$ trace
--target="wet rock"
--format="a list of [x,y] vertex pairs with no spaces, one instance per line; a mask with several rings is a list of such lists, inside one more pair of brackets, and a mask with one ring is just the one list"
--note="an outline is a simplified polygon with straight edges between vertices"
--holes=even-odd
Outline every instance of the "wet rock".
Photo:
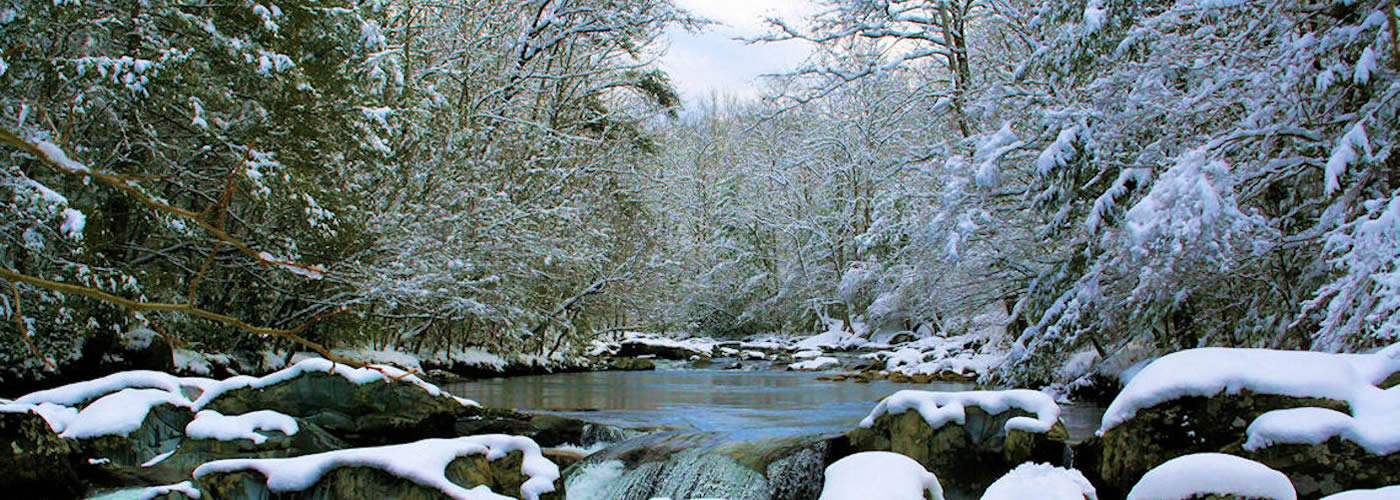
[[635,340],[625,340],[619,344],[618,357],[629,357],[652,356],[661,359],[687,361],[693,356],[710,357],[712,353],[693,349],[680,345],[671,345],[646,342]]
[[347,444],[313,423],[298,419],[298,433],[289,436],[277,431],[258,431],[268,439],[260,444],[246,439],[223,440],[209,439],[188,439],[181,442],[172,455],[147,468],[165,473],[182,480],[189,478],[194,469],[204,463],[216,460],[235,458],[266,458],[289,457],[330,451],[346,448]]
[[[272,493],[267,487],[265,478],[260,472],[249,470],[209,474],[198,478],[196,483],[206,497],[213,500],[260,498],[277,498],[283,500],[331,500],[351,498],[392,498],[404,500],[437,500],[447,498],[442,492],[376,468],[375,467],[337,467],[327,472],[312,486],[303,490]],[[463,456],[452,461],[445,470],[447,479],[467,489],[485,485],[497,494],[520,498],[520,488],[527,478],[520,471],[524,455],[517,451],[497,460],[488,460],[482,455]],[[563,498],[562,488],[556,486],[556,491],[540,496],[541,500],[559,500]]]
[[1320,444],[1314,445],[1284,444],[1271,446],[1251,452],[1245,452],[1234,446],[1226,447],[1225,452],[1245,457],[1264,464],[1287,475],[1302,498],[1314,498],[1354,489],[1369,489],[1400,484],[1400,453],[1388,455],[1375,455],[1351,442],[1334,438]]
[[205,407],[227,415],[234,415],[260,410],[271,410],[312,422],[355,446],[410,442],[426,438],[455,436],[453,428],[458,418],[478,412],[480,408],[466,407],[446,395],[433,395],[416,385],[387,379],[363,384],[356,384],[341,376],[318,372],[311,372],[262,388],[245,387],[222,394]]
[[78,498],[87,490],[79,475],[81,453],[79,444],[75,441],[58,437],[42,417],[33,413],[0,413],[0,439],[5,445],[0,447],[0,489],[6,498]]
[[534,415],[509,410],[485,408],[459,419],[454,425],[454,435],[504,434],[528,437],[543,447],[553,447],[567,444],[588,446],[601,442],[614,442],[640,435],[643,431],[618,428],[565,417],[540,414]]
[[981,490],[1019,464],[1027,461],[1063,465],[1068,434],[1062,423],[1057,423],[1048,433],[1033,433],[1021,430],[1005,430],[1006,421],[1018,416],[1035,417],[1031,413],[1015,408],[996,414],[989,413],[976,405],[965,406],[965,419],[962,425],[951,423],[933,429],[917,411],[880,415],[871,428],[858,428],[846,434],[852,452],[871,451],[893,451],[913,458],[938,477],[946,489],[968,493]]
[[655,370],[656,366],[654,362],[650,359],[619,357],[608,359],[607,366],[607,370],[622,371],[644,371]]
[[[1106,483],[1107,491],[1127,492],[1136,481],[1149,470],[1173,458],[1196,453],[1237,451],[1244,441],[1248,424],[1263,413],[1279,409],[1303,407],[1321,407],[1347,412],[1347,403],[1315,398],[1300,398],[1242,391],[1237,394],[1220,394],[1213,397],[1183,397],[1137,411],[1134,417],[1106,431],[1102,437],[1102,452],[1098,471]],[[1275,466],[1263,460],[1266,465]]]
[[175,450],[185,435],[184,430],[186,425],[193,420],[193,412],[185,407],[164,403],[153,406],[147,414],[140,427],[128,435],[106,435],[93,438],[79,440],[88,456],[109,460],[114,465],[124,467],[134,467],[146,462],[161,454]]

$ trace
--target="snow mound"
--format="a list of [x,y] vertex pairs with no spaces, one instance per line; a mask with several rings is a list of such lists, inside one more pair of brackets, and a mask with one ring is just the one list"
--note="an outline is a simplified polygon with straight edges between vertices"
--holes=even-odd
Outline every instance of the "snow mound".
[[62,433],[71,422],[75,419],[79,413],[77,409],[47,402],[42,402],[38,404],[10,403],[0,403],[0,413],[35,413],[45,420],[55,433]]
[[938,428],[950,422],[961,425],[966,421],[965,406],[976,406],[992,414],[998,414],[1013,408],[1017,408],[1036,415],[1035,418],[1020,416],[1009,419],[1004,426],[1006,430],[1020,430],[1036,433],[1049,432],[1059,420],[1060,408],[1050,395],[1038,391],[1023,389],[999,391],[938,392],[914,390],[901,390],[882,400],[870,414],[861,421],[860,426],[868,428],[873,426],[877,418],[886,414],[898,414],[913,410],[918,411],[931,428]]
[[1322,498],[1322,500],[1392,500],[1400,497],[1400,485],[1396,485],[1370,490],[1356,490],[1339,493]]
[[870,342],[854,333],[850,333],[836,329],[808,337],[795,343],[794,348],[801,350],[841,350],[869,346]]
[[1023,463],[990,485],[981,498],[983,500],[1019,500],[1033,498],[1047,500],[1097,500],[1096,490],[1088,480],[1077,470],[1060,468],[1047,464]]
[[925,492],[930,493],[935,500],[944,499],[942,489],[937,478],[916,461],[906,456],[890,452],[873,451],[853,454],[835,462],[825,469],[825,482],[819,500],[915,499],[925,499]]
[[1212,494],[1232,494],[1240,497],[1279,500],[1296,500],[1296,493],[1292,484],[1285,475],[1262,464],[1232,455],[1216,453],[1200,453],[1172,459],[1147,472],[1128,494],[1127,500],[1181,500]]
[[1209,397],[1222,393],[1237,394],[1242,391],[1295,397],[1320,398],[1346,402],[1351,410],[1351,415],[1324,408],[1299,408],[1271,411],[1260,416],[1248,425],[1245,449],[1251,451],[1277,444],[1318,444],[1336,436],[1351,441],[1373,453],[1383,455],[1400,451],[1400,429],[1391,424],[1400,418],[1400,391],[1382,389],[1376,386],[1400,368],[1400,349],[1393,347],[1374,354],[1345,354],[1257,349],[1211,348],[1193,349],[1170,354],[1154,361],[1135,376],[1108,408],[1099,431],[1099,435],[1133,417],[1139,410],[1179,398],[1192,396]]
[[678,339],[637,332],[626,332],[623,337],[622,343],[634,343],[663,348],[684,350],[709,357],[714,355],[718,342],[712,339],[696,337],[682,339]]
[[185,429],[186,435],[192,439],[212,439],[224,441],[243,439],[249,440],[256,444],[261,444],[267,440],[266,436],[255,431],[278,431],[288,436],[296,434],[299,430],[296,420],[284,414],[269,410],[256,411],[234,416],[225,416],[214,410],[199,411]]
[[840,365],[839,359],[831,357],[820,356],[815,358],[790,364],[788,368],[792,370],[809,371],[813,371],[820,370]]
[[65,406],[79,406],[112,393],[131,388],[159,389],[175,394],[182,394],[185,390],[202,391],[218,382],[214,380],[202,378],[180,377],[161,372],[138,370],[116,373],[96,379],[66,385],[51,389],[34,392],[16,399],[14,403],[37,404],[45,402]]
[[124,389],[98,399],[79,411],[59,436],[64,438],[85,439],[108,435],[120,435],[125,436],[140,428],[148,413],[155,407],[162,404],[169,404],[180,407],[190,407],[192,402],[178,394],[158,389]]
[[529,438],[504,435],[479,435],[445,439],[429,439],[407,444],[341,450],[289,458],[245,459],[218,460],[201,465],[193,472],[196,479],[212,474],[249,470],[255,470],[267,478],[266,486],[273,492],[301,491],[311,487],[326,473],[338,467],[371,467],[440,491],[452,498],[466,500],[494,500],[511,498],[492,492],[485,486],[467,489],[448,480],[445,474],[447,466],[456,458],[481,453],[491,460],[496,460],[516,451],[523,452],[524,459],[521,471],[528,478],[518,493],[524,500],[536,500],[542,494],[554,491],[554,483],[559,477],[559,468],[543,456],[538,445]]

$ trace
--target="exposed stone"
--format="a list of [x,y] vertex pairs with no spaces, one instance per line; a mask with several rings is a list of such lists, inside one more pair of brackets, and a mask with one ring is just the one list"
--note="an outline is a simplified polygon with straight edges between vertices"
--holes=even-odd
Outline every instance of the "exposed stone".
[[[404,500],[435,500],[449,498],[440,491],[373,467],[339,467],[325,473],[315,484],[305,490],[273,493],[267,488],[265,476],[254,470],[209,474],[197,479],[196,483],[206,497],[213,500],[259,498],[276,498],[284,500],[331,500],[349,498],[392,498]],[[487,460],[482,454],[460,457],[450,463],[445,471],[447,479],[467,489],[485,485],[497,494],[520,498],[520,488],[527,478],[520,471],[524,455],[518,451],[496,460]],[[541,496],[541,500],[558,500],[564,498],[561,483],[556,482],[556,491]]]
[[190,477],[195,468],[204,463],[216,460],[236,458],[268,458],[289,457],[330,451],[346,448],[347,444],[313,423],[298,419],[298,432],[289,436],[277,431],[258,431],[268,439],[260,444],[246,439],[223,440],[209,439],[188,439],[182,442],[171,456],[148,468],[166,472],[183,480]]
[[262,388],[241,388],[220,395],[206,407],[227,415],[233,415],[267,409],[310,421],[355,446],[410,442],[427,438],[455,436],[454,423],[461,417],[479,412],[480,408],[466,407],[446,395],[433,396],[417,385],[387,379],[363,384],[356,384],[341,376],[318,372],[311,372]]
[[185,435],[184,430],[186,426],[193,418],[193,412],[187,408],[166,403],[152,406],[139,428],[127,435],[108,435],[79,440],[88,456],[109,459],[113,465],[130,467],[139,465],[161,454],[175,450]]
[[0,413],[0,440],[6,444],[0,447],[0,490],[6,498],[78,498],[85,492],[86,486],[79,479],[80,447],[76,441],[58,437],[42,417],[33,413]]
[[677,360],[683,361],[688,360],[693,356],[699,356],[703,358],[711,357],[710,353],[692,349],[678,345],[663,345],[633,340],[623,340],[616,355],[620,357],[630,357],[653,356],[660,359]]
[[[1171,459],[1189,454],[1207,452],[1227,452],[1238,448],[1245,438],[1248,424],[1261,414],[1272,410],[1301,407],[1321,407],[1347,412],[1347,403],[1314,398],[1302,398],[1254,393],[1243,391],[1235,395],[1222,394],[1211,397],[1183,397],[1137,411],[1134,417],[1108,430],[1102,437],[1102,454],[1098,470],[1110,489],[1125,492],[1147,471]],[[1279,470],[1273,463],[1255,459]]]
[[656,366],[654,362],[650,359],[633,358],[623,357],[615,357],[608,360],[607,369],[617,371],[642,371],[655,370]]
[[1355,489],[1373,489],[1400,483],[1400,453],[1388,455],[1374,455],[1352,442],[1334,438],[1317,445],[1286,444],[1271,446],[1251,452],[1245,452],[1233,444],[1224,451],[1262,463],[1289,476],[1301,498],[1314,498]]
[[890,451],[911,457],[938,476],[946,489],[968,493],[981,490],[1019,464],[1029,461],[1063,466],[1065,445],[1068,434],[1062,423],[1058,423],[1047,433],[1033,433],[1020,430],[1005,431],[1005,423],[1015,416],[1035,416],[1016,407],[997,414],[990,414],[979,407],[970,405],[965,408],[966,417],[962,425],[950,423],[933,429],[917,411],[881,415],[870,428],[858,428],[847,433],[852,452],[871,451]]

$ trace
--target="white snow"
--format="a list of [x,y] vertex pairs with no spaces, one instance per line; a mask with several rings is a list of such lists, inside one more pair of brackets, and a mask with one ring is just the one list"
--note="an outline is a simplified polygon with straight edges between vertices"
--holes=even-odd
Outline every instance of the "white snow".
[[1380,411],[1391,405],[1384,402],[1386,394],[1375,386],[1392,373],[1400,371],[1400,349],[1391,349],[1375,354],[1334,354],[1317,352],[1224,348],[1198,348],[1172,353],[1155,360],[1133,378],[1106,411],[1099,432],[1104,432],[1134,416],[1138,410],[1183,397],[1196,396],[1208,397],[1223,393],[1236,394],[1242,391],[1298,397],[1323,398],[1348,402],[1355,411],[1370,410]]
[[790,364],[788,368],[792,370],[809,371],[821,370],[835,366],[841,365],[838,359],[831,357],[820,356],[813,359],[798,362]]
[[675,339],[637,332],[626,332],[623,338],[623,343],[638,343],[651,346],[686,350],[706,356],[713,356],[717,342],[711,339],[699,338]]
[[1217,453],[1202,453],[1175,458],[1147,472],[1129,493],[1126,500],[1184,500],[1198,495],[1219,494],[1231,494],[1241,497],[1280,500],[1296,500],[1296,493],[1292,484],[1285,475],[1262,464],[1235,456]]
[[141,464],[141,467],[151,467],[156,465],[173,455],[177,450],[171,450],[166,452],[158,454],[149,460]]
[[195,415],[195,419],[186,426],[185,432],[188,437],[194,439],[209,439],[224,440],[246,439],[258,444],[265,442],[267,437],[255,431],[278,431],[288,436],[296,434],[299,429],[295,418],[268,409],[232,416],[225,416],[213,410],[204,410]]
[[54,432],[61,433],[78,415],[78,409],[47,402],[42,402],[37,404],[17,403],[0,403],[0,413],[22,413],[33,412],[45,420]]
[[938,428],[950,422],[961,425],[965,422],[967,406],[976,406],[991,414],[998,414],[1017,407],[1037,417],[1016,416],[1008,420],[1005,425],[1005,430],[1020,430],[1036,433],[1048,432],[1059,420],[1060,408],[1050,395],[1038,391],[1023,389],[1012,390],[994,391],[941,392],[913,390],[901,390],[882,400],[870,414],[861,421],[860,426],[868,428],[873,426],[877,418],[886,414],[898,414],[913,410],[918,411],[931,428]]
[[1096,490],[1088,480],[1077,470],[1060,468],[1047,464],[1023,463],[990,485],[980,499],[985,500],[1019,500],[1032,498],[1047,500],[1097,500]]
[[937,478],[916,461],[903,455],[889,452],[872,451],[857,453],[846,457],[825,468],[825,480],[820,500],[862,500],[873,499],[896,500],[920,500],[926,498],[925,493],[931,493],[934,500],[944,499],[941,486]]
[[81,240],[86,223],[86,216],[81,212],[75,209],[69,208],[65,208],[62,213],[64,220],[61,224],[60,231],[64,234],[76,240]]
[[484,485],[468,490],[448,480],[444,470],[455,458],[475,454],[484,454],[490,460],[497,460],[514,451],[520,451],[525,456],[521,471],[529,478],[521,487],[520,497],[526,500],[537,500],[541,494],[554,491],[554,483],[559,477],[559,468],[542,456],[539,446],[529,438],[501,435],[480,435],[446,439],[429,439],[408,444],[348,449],[289,458],[217,460],[200,466],[193,472],[196,480],[208,474],[246,470],[256,470],[267,478],[267,487],[274,492],[302,491],[314,485],[326,472],[339,467],[372,467],[440,491],[452,498],[470,500],[493,500],[509,498],[492,492]]
[[160,372],[137,370],[117,373],[95,379],[31,393],[16,399],[16,403],[36,404],[46,402],[66,406],[77,406],[105,395],[127,388],[148,388],[159,389],[173,393],[181,393],[183,388],[200,390],[218,382],[209,379],[195,378],[183,378]]
[[98,399],[82,409],[60,435],[60,437],[80,439],[116,434],[125,436],[138,429],[151,409],[160,404],[168,404],[184,407],[191,406],[189,400],[168,391],[156,389],[124,389]]
[[1322,498],[1322,500],[1392,500],[1400,497],[1400,485],[1395,485],[1376,489],[1366,490],[1354,490],[1335,494]]
[[[292,379],[303,374],[314,372],[328,373],[340,376],[355,384],[365,384],[383,381],[395,381],[414,384],[427,392],[432,396],[451,396],[439,388],[406,371],[388,366],[374,366],[357,368],[320,358],[304,359],[289,367],[259,378],[243,376],[236,376],[217,383],[208,388],[195,403],[194,408],[199,409],[225,392],[245,388],[263,388]],[[475,402],[460,398],[455,398],[465,406],[480,406]]]

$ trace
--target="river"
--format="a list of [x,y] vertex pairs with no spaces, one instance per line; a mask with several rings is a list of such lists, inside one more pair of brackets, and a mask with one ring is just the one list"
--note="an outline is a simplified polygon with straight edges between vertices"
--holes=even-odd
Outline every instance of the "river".
[[[801,435],[844,432],[856,426],[881,398],[900,389],[955,391],[974,389],[971,384],[953,383],[916,384],[875,381],[867,384],[816,380],[817,373],[762,370],[703,370],[667,370],[628,372],[589,372],[491,379],[455,384],[445,387],[455,394],[472,399],[486,406],[550,413],[618,426],[671,426],[725,434],[739,442]],[[1074,442],[1085,438],[1097,428],[1104,410],[1101,406],[1067,406],[1062,406],[1062,417]]]

